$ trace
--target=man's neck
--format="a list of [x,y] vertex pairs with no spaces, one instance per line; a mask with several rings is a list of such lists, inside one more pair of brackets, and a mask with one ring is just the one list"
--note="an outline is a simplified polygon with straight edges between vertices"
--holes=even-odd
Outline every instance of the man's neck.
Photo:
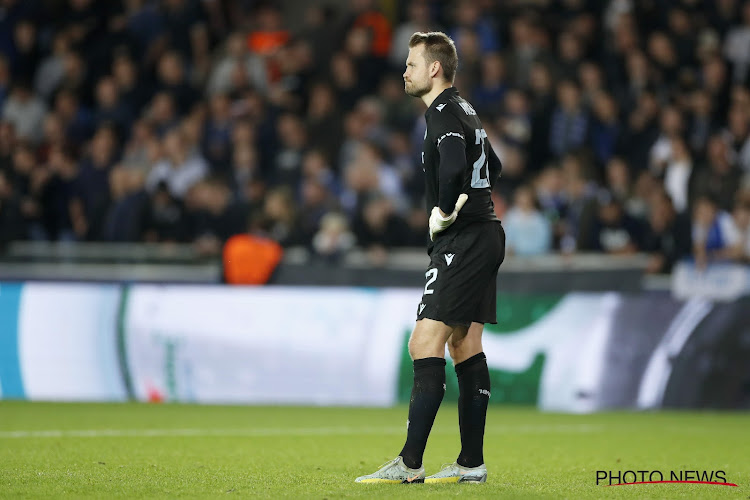
[[452,83],[446,82],[442,82],[434,85],[431,91],[421,97],[421,98],[428,108],[429,108],[435,99],[445,90],[452,87]]

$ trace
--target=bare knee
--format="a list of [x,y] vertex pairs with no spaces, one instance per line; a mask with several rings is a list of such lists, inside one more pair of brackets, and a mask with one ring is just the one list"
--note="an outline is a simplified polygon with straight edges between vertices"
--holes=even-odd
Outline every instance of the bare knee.
[[465,340],[466,340],[466,336],[460,337],[455,337],[453,334],[449,340],[448,340],[447,344],[450,356],[454,360],[460,356],[462,350],[462,346]]
[[409,340],[408,346],[409,352],[412,359],[420,359],[430,357],[444,357],[445,345],[447,338],[452,334],[452,328],[439,322],[432,320],[421,320],[417,324]]
[[426,349],[424,343],[421,338],[414,335],[412,335],[409,340],[408,345],[408,350],[412,360],[419,359],[425,357],[429,357],[424,355]]
[[474,323],[468,331],[463,335],[452,335],[448,341],[448,349],[451,357],[455,364],[462,362],[471,357],[483,351],[481,337],[483,325]]

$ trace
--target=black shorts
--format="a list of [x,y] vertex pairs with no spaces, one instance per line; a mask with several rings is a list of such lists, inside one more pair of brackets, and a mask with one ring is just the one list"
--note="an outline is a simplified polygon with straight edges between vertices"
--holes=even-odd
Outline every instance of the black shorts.
[[458,230],[438,236],[430,254],[430,265],[425,275],[426,281],[423,295],[417,311],[417,320],[427,318],[440,321],[450,326],[463,325],[468,326],[471,322],[486,323],[497,323],[496,316],[497,273],[505,254],[505,233],[499,221],[475,222]]

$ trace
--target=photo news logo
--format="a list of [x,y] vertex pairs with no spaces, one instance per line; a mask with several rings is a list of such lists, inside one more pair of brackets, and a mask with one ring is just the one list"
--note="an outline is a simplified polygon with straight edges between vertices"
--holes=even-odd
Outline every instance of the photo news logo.
[[614,471],[596,470],[596,485],[607,486],[656,484],[700,484],[738,487],[738,485],[727,481],[725,470],[686,470],[682,471],[638,470]]

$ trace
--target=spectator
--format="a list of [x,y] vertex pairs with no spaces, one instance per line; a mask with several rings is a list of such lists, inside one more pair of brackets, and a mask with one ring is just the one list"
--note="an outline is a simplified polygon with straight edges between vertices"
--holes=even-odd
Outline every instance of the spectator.
[[14,192],[23,198],[32,195],[33,188],[32,183],[32,178],[37,167],[37,162],[34,153],[33,148],[26,144],[19,144],[14,148],[12,158],[12,171],[8,172],[7,180],[12,184]]
[[60,85],[64,76],[65,68],[65,60],[70,50],[70,42],[68,33],[64,31],[60,31],[53,36],[51,53],[41,61],[35,73],[34,82],[34,87],[38,95],[49,103],[53,93]]
[[552,80],[548,67],[542,64],[536,64],[531,67],[530,80],[531,137],[529,143],[530,165],[545,165],[550,158],[550,124],[555,107]]
[[614,157],[606,164],[606,184],[605,188],[610,194],[613,197],[620,202],[626,214],[636,219],[645,219],[647,211],[646,202],[638,197],[635,192],[635,188],[631,179],[631,174],[627,164],[621,157]]
[[732,75],[732,80],[738,83],[746,84],[750,67],[750,54],[747,49],[750,44],[750,2],[746,1],[742,4],[741,16],[742,24],[734,25],[729,31],[726,36],[723,49],[724,55],[733,64]]
[[556,73],[560,79],[575,79],[578,75],[578,69],[582,62],[584,57],[584,51],[583,42],[571,31],[564,31],[559,35],[557,46],[558,50],[556,68]]
[[392,67],[400,70],[404,67],[408,54],[408,42],[413,33],[418,32],[427,32],[432,30],[432,21],[430,11],[430,7],[427,0],[411,0],[408,5],[407,10],[407,20],[400,24],[394,31],[389,58]]
[[6,121],[0,120],[0,171],[10,175],[13,167],[13,156],[18,143],[14,127],[10,122]]
[[112,75],[116,83],[118,89],[118,93],[124,106],[132,110],[140,110],[150,99],[149,93],[135,63],[131,57],[125,53],[121,53],[116,55],[112,64]]
[[178,129],[173,129],[165,135],[163,142],[164,158],[156,164],[150,172],[146,180],[147,190],[154,192],[161,183],[165,183],[171,196],[177,199],[182,199],[193,185],[207,175],[209,169],[205,160],[198,154],[188,155],[184,133]]
[[507,74],[513,76],[512,86],[521,88],[525,88],[530,84],[532,79],[531,72],[536,63],[546,63],[546,58],[534,19],[529,15],[520,15],[510,20],[510,31],[511,43],[506,57],[507,69]]
[[709,196],[718,203],[720,209],[727,211],[731,210],[735,194],[740,184],[741,172],[730,160],[730,153],[724,139],[718,135],[714,135],[709,139],[706,162],[701,168],[696,171],[694,177],[691,181],[691,198],[694,200],[702,195]]
[[231,104],[227,94],[215,94],[210,98],[209,115],[202,133],[202,145],[201,149],[213,172],[226,174],[230,167],[232,151],[232,135]]
[[146,213],[148,206],[148,196],[143,189],[144,183],[144,175],[142,171],[119,167],[111,169],[109,177],[110,195],[112,203],[105,219],[101,238],[106,241],[123,242],[139,242],[144,232],[144,224],[146,220]]
[[248,213],[244,204],[233,201],[229,187],[226,183],[217,178],[211,178],[195,186],[198,208],[195,232],[195,243],[201,255],[215,255],[219,253],[224,244],[231,236],[246,232],[248,225]]
[[304,123],[300,118],[292,114],[285,114],[278,119],[278,134],[280,146],[274,159],[274,167],[273,172],[266,173],[273,178],[274,183],[284,185],[295,186],[298,184],[301,174],[302,161],[307,145],[307,135]]
[[559,168],[552,166],[548,166],[537,175],[534,184],[534,195],[537,201],[540,211],[552,226],[554,239],[552,244],[557,247],[556,238],[560,235],[559,231],[561,228],[561,218],[564,212],[565,202],[565,197],[563,189],[563,179]]
[[658,114],[658,103],[654,94],[650,92],[642,92],[638,99],[637,105],[629,114],[626,127],[623,131],[620,145],[617,150],[625,157],[628,164],[639,170],[649,169],[650,161],[650,155],[652,146],[659,136],[659,131],[657,118]]
[[414,119],[414,100],[404,92],[404,83],[402,78],[394,75],[384,77],[379,93],[380,101],[383,111],[383,115],[382,124],[389,129],[399,131],[406,131],[413,125]]
[[691,156],[685,140],[679,136],[675,136],[672,140],[671,145],[671,156],[666,165],[664,176],[664,186],[667,193],[672,201],[674,209],[678,213],[683,213],[688,209],[689,195],[689,184],[693,169],[693,164]]
[[66,140],[72,145],[76,147],[81,147],[84,143],[90,139],[94,132],[94,124],[93,117],[89,109],[83,107],[80,103],[79,97],[71,90],[63,89],[56,95],[54,109],[55,114],[61,119],[65,130]]
[[151,166],[156,163],[161,154],[161,146],[153,128],[146,119],[141,119],[134,123],[128,140],[124,146],[120,163],[122,167],[126,168],[139,170],[145,174],[150,170]]
[[509,252],[516,255],[525,256],[544,254],[551,250],[552,232],[549,222],[537,208],[533,190],[527,186],[521,186],[515,192],[515,197],[513,205],[503,218],[503,223],[507,237],[506,245]]
[[690,220],[688,214],[677,214],[669,197],[665,191],[659,189],[651,198],[650,202],[648,222],[643,239],[642,251],[649,253],[649,261],[647,267],[647,273],[669,273],[676,262],[691,253],[691,235]]
[[126,28],[129,33],[137,54],[144,54],[144,60],[151,65],[156,59],[155,54],[161,47],[159,40],[164,32],[164,20],[161,15],[157,6],[145,0],[126,0]]
[[257,152],[251,145],[245,144],[241,144],[234,148],[232,159],[232,168],[229,185],[231,191],[239,198],[243,198],[243,189],[249,182],[260,175],[258,164],[258,156]]
[[177,110],[174,98],[170,93],[165,92],[161,92],[154,95],[146,112],[146,117],[155,130],[158,136],[162,137],[171,129],[176,127],[178,123],[178,119]]
[[85,60],[79,52],[69,51],[64,55],[63,64],[63,74],[58,87],[55,91],[65,90],[75,95],[85,108],[91,107],[93,103],[93,94],[92,90],[94,82],[94,77],[90,71]]
[[333,203],[333,198],[332,194],[321,181],[313,177],[308,177],[303,180],[301,185],[300,222],[300,230],[304,241],[312,241],[319,227],[324,216],[331,210]]
[[695,31],[697,27],[693,21],[687,9],[677,6],[670,9],[668,15],[669,36],[674,42],[674,47],[679,62],[679,66],[683,67],[695,64]]
[[365,94],[361,91],[360,79],[353,61],[351,57],[343,52],[338,52],[331,57],[330,64],[330,76],[331,82],[338,97],[338,101],[341,109],[349,109],[353,108],[357,100]]
[[343,131],[342,119],[340,111],[336,104],[336,96],[329,83],[317,83],[311,88],[306,118],[306,126],[309,132],[310,143],[322,149],[329,158],[336,158],[341,148]]
[[373,57],[380,61],[384,61],[390,52],[391,46],[392,28],[389,20],[384,14],[375,8],[373,0],[354,0],[352,3],[352,16],[351,27],[355,29],[362,29],[370,33],[368,46],[367,50]]
[[679,59],[671,40],[664,32],[657,31],[650,35],[647,44],[649,56],[653,62],[653,67],[656,77],[655,76],[656,83],[662,88],[669,89],[678,81]]
[[72,149],[59,145],[51,148],[45,174],[50,174],[39,178],[43,182],[38,186],[37,197],[41,212],[41,217],[29,219],[30,232],[29,236],[33,239],[49,239],[63,241],[73,241],[77,240],[74,228],[74,221],[81,235],[85,234],[85,229],[81,225],[84,221],[82,213],[76,212],[80,207],[76,200],[80,193],[78,178],[80,174],[80,169]]
[[553,113],[550,128],[550,150],[557,158],[582,146],[587,137],[589,125],[589,118],[581,105],[579,88],[573,81],[565,80],[557,86],[558,105]]
[[596,159],[602,165],[607,163],[614,154],[619,141],[620,128],[617,105],[612,97],[605,92],[601,92],[593,98],[593,118],[591,123],[590,134],[591,145]]
[[1,111],[4,107],[5,102],[9,94],[11,85],[11,75],[8,60],[1,52],[0,54],[0,109]]
[[641,245],[642,232],[639,222],[625,213],[622,204],[608,193],[604,193],[599,200],[597,213],[592,225],[587,227],[582,226],[577,246],[581,250],[598,251],[614,255],[632,254],[638,251]]
[[188,0],[164,0],[161,4],[162,9],[160,13],[165,30],[164,32],[166,45],[176,52],[186,60],[193,60],[207,52],[208,47],[207,28],[204,22],[207,17],[202,2],[195,2]]
[[247,77],[247,81],[258,91],[263,94],[267,93],[268,79],[265,62],[257,55],[249,53],[242,33],[236,32],[229,35],[225,44],[225,51],[222,57],[215,63],[208,79],[207,90],[208,94],[228,94],[239,89],[235,88],[232,76],[235,71],[241,71]]
[[339,195],[341,189],[336,176],[333,171],[327,158],[321,150],[317,149],[311,149],[306,152],[302,161],[302,175],[305,180],[310,179],[318,183],[329,193],[333,195]]
[[[195,89],[191,85],[186,74],[184,63],[178,51],[166,52],[159,60],[158,67],[158,84],[157,88],[162,92],[170,93],[174,98],[177,110],[180,115],[184,115],[190,112],[193,106],[197,101],[199,96]],[[171,0],[174,1],[186,1],[184,0]]]
[[705,267],[710,261],[731,258],[734,252],[733,248],[741,243],[739,233],[730,214],[720,209],[719,205],[713,197],[708,195],[701,195],[696,200],[694,206],[692,233],[693,253],[696,263],[700,267]]
[[105,216],[110,202],[109,191],[109,180],[110,172],[116,160],[117,139],[114,130],[105,126],[98,129],[90,143],[90,153],[85,156],[80,165],[80,172],[76,180],[76,193],[73,202],[77,206],[76,215],[78,222],[78,228],[74,228],[79,239],[97,240],[101,237]]
[[667,107],[662,110],[660,117],[660,132],[650,151],[650,157],[649,166],[652,173],[657,176],[663,177],[666,166],[672,158],[673,153],[672,148],[673,140],[683,133],[684,125],[682,115],[678,109],[674,107]]
[[21,81],[14,84],[7,99],[6,98],[2,112],[2,119],[11,123],[18,137],[35,143],[41,140],[42,123],[46,112],[46,107],[41,99],[35,96],[27,83]]
[[346,217],[342,214],[335,212],[329,212],[321,219],[320,228],[312,240],[312,245],[316,255],[330,262],[335,262],[341,259],[345,253],[355,246],[355,237],[349,230]]
[[595,98],[603,93],[607,93],[607,87],[604,80],[604,76],[602,68],[593,61],[584,61],[578,67],[577,79],[581,82],[582,98],[583,105],[590,108],[594,105]]
[[703,87],[708,93],[715,107],[717,115],[723,118],[727,116],[729,105],[729,80],[727,76],[727,70],[725,62],[717,55],[706,57],[702,64],[700,77],[702,81]]
[[119,93],[115,80],[111,77],[104,77],[97,83],[96,94],[96,101],[97,105],[94,112],[93,120],[95,128],[107,124],[115,125],[119,139],[126,139],[130,132],[130,128],[134,118],[132,109],[128,107],[121,99]]
[[687,136],[690,149],[700,157],[705,154],[706,146],[709,137],[713,130],[717,128],[717,124],[713,116],[713,105],[707,92],[700,90],[696,90],[691,94],[689,103],[690,115],[688,122]]
[[750,262],[750,190],[746,189],[739,193],[736,200],[732,214],[734,225],[739,234],[739,240],[732,250],[731,257],[740,262],[746,263]]
[[[455,6],[453,19],[456,21],[456,26],[449,33],[454,39],[458,36],[457,30],[464,30],[476,33],[480,52],[484,54],[497,51],[501,48],[499,44],[500,37],[492,21],[492,17],[487,15],[486,8],[475,2],[468,0],[460,0]],[[460,54],[463,48],[457,43],[457,48]]]
[[188,242],[189,230],[188,223],[185,216],[183,205],[172,195],[166,182],[160,181],[152,191],[145,216],[143,240],[147,242]]
[[14,58],[12,66],[12,72],[15,77],[29,82],[33,80],[34,74],[40,60],[40,55],[37,40],[37,28],[31,19],[21,19],[15,26],[13,32],[14,52]]
[[750,173],[750,110],[740,106],[735,106],[730,110],[728,118],[728,124],[722,134],[729,147],[733,163],[736,163],[745,173]]
[[25,236],[25,227],[23,226],[20,206],[20,202],[15,194],[9,181],[6,176],[5,172],[0,171],[0,250],[4,250],[7,244],[13,241],[21,239]]
[[569,154],[563,162],[563,190],[565,201],[562,217],[558,223],[557,233],[560,237],[560,248],[563,252],[570,253],[574,252],[582,246],[582,238],[586,243],[583,248],[594,248],[587,243],[593,238],[590,234],[597,208],[595,199],[583,171],[580,159]]
[[260,233],[270,237],[285,247],[301,244],[301,236],[296,206],[290,189],[286,187],[278,187],[270,190],[265,197],[261,213],[256,216],[251,222],[251,231]]
[[481,77],[479,83],[472,91],[472,101],[477,108],[483,110],[483,113],[490,117],[494,117],[500,114],[503,98],[507,88],[505,81],[505,66],[502,57],[499,53],[492,52],[484,56],[481,61]]
[[367,250],[374,262],[382,264],[382,259],[388,249],[403,245],[409,238],[408,234],[409,230],[406,223],[395,211],[395,207],[389,199],[376,194],[366,201],[360,214],[355,218],[353,227],[359,246]]

